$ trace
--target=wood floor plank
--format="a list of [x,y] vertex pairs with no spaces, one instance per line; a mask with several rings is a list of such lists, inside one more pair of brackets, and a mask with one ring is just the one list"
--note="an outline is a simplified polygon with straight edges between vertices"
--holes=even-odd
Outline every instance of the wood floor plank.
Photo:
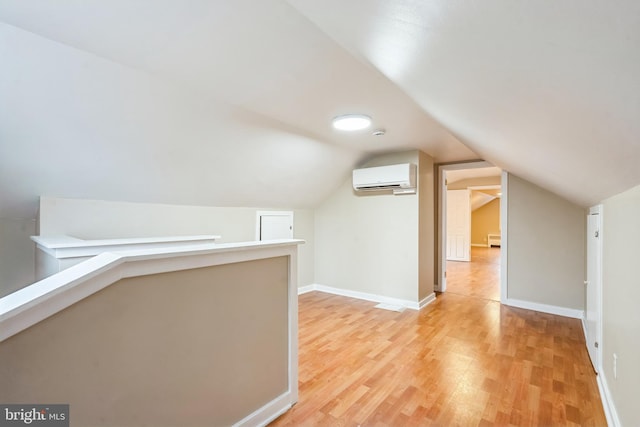
[[594,374],[587,355],[579,320],[503,306],[494,301],[448,293],[439,295],[435,302],[421,311],[395,312],[374,308],[374,303],[314,292],[299,297],[299,403],[273,422],[272,426],[488,426],[497,425],[520,426],[602,426],[606,424]]
[[455,261],[447,261],[446,267],[447,277],[447,292],[487,299],[499,301],[500,297],[500,247],[485,248],[487,247],[471,247],[471,262]]

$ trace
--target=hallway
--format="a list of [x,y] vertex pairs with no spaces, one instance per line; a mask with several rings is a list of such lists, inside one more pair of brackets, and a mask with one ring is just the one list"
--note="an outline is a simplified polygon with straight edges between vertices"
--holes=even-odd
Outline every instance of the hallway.
[[446,292],[462,295],[498,301],[500,300],[500,248],[493,247],[491,248],[473,246],[471,249],[471,262],[447,261],[447,283]]

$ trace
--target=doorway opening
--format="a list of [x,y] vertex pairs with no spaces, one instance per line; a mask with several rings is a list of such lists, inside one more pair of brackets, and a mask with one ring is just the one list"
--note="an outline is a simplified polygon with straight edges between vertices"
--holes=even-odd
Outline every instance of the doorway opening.
[[506,199],[506,174],[498,168],[485,161],[472,162],[443,165],[438,166],[438,190],[439,194],[438,223],[438,283],[435,290],[498,301],[506,299],[506,282],[503,278],[506,253],[502,250],[506,243]]

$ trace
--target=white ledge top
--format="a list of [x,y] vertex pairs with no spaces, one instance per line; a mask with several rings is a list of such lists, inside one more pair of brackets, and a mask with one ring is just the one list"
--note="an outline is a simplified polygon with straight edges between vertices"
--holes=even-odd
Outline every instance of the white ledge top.
[[0,298],[0,342],[84,298],[123,278],[239,262],[276,256],[294,255],[297,246],[305,240],[291,239],[284,240],[256,241],[220,244],[195,242],[190,246],[171,247],[167,246],[115,252],[103,252],[98,255],[10,294]]
[[214,243],[216,239],[220,239],[221,236],[213,235],[173,236],[158,237],[105,239],[85,240],[70,236],[62,235],[60,236],[31,236],[31,239],[37,244],[39,249],[59,259],[64,258],[87,257],[97,255],[103,252],[123,251],[147,248],[157,248],[165,246],[184,246],[203,243]]

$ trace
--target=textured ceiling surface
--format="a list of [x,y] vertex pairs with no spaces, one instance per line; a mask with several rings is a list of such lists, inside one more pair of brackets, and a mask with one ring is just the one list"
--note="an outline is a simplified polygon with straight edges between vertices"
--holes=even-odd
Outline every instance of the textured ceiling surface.
[[[485,1],[305,0],[193,0],[181,2],[141,0],[100,2],[43,0],[0,1],[0,217],[33,217],[39,195],[220,206],[315,207],[347,178],[352,167],[377,152],[419,148],[442,162],[482,158],[585,207],[640,183],[640,78],[640,2],[489,0]],[[364,131],[349,135],[330,129],[331,117],[352,111],[371,115],[375,128],[387,129],[383,137]]]

